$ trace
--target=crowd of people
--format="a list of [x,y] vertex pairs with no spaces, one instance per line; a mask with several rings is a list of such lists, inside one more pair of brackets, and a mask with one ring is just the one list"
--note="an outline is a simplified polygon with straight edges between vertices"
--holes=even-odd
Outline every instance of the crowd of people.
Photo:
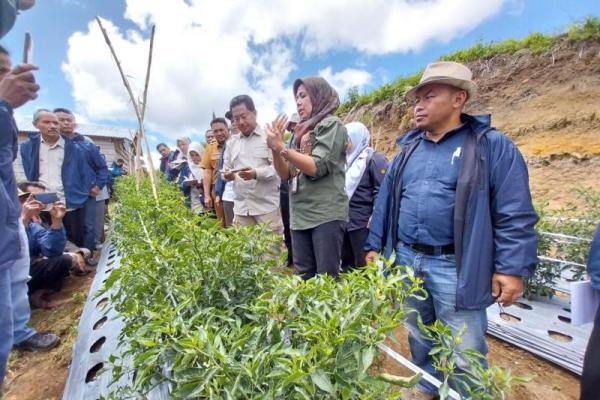
[[[432,344],[424,338],[418,326],[418,317],[427,325],[440,319],[457,333],[466,325],[460,348],[472,348],[486,355],[487,307],[495,302],[510,307],[523,293],[523,279],[533,274],[537,261],[537,240],[534,228],[538,218],[532,204],[526,163],[518,149],[505,135],[490,126],[490,116],[474,116],[463,113],[464,105],[477,93],[471,72],[465,65],[452,62],[437,62],[428,66],[419,84],[407,93],[407,99],[414,104],[413,129],[399,139],[400,151],[389,164],[384,154],[373,150],[367,126],[359,122],[344,123],[335,115],[340,102],[337,93],[323,78],[313,77],[296,80],[293,89],[298,113],[288,118],[282,114],[263,128],[257,124],[257,111],[251,98],[245,95],[234,97],[224,118],[214,118],[206,134],[207,148],[184,137],[177,140],[178,151],[172,153],[164,143],[157,147],[162,157],[161,169],[169,180],[177,182],[186,195],[187,203],[197,213],[214,212],[222,226],[264,224],[277,235],[283,234],[288,251],[288,265],[306,280],[320,273],[335,276],[377,260],[377,256],[394,257],[396,265],[409,265],[422,280],[428,295],[426,300],[409,299],[409,305],[419,312],[410,314],[407,324],[413,362],[430,374],[439,377],[430,354]],[[418,389],[434,399],[438,389],[423,380]],[[458,368],[467,368],[466,360],[459,358]]]
[[[257,112],[253,99],[246,94],[233,97],[224,118],[214,116],[206,133],[206,146],[187,137],[181,137],[176,140],[176,151],[163,142],[155,146],[160,155],[160,170],[167,180],[176,184],[185,195],[185,205],[198,214],[206,213],[214,215],[224,227],[264,224],[274,233],[282,236],[288,251],[288,266],[293,268],[306,279],[320,273],[328,273],[336,277],[341,272],[364,266],[366,253],[363,249],[368,232],[368,225],[376,196],[389,164],[384,154],[374,151],[370,144],[370,134],[365,125],[355,121],[344,126],[335,115],[339,102],[338,94],[323,78],[308,78],[296,81],[296,97],[304,103],[289,120],[283,115],[264,128],[257,123]],[[311,96],[323,96],[312,105]],[[308,122],[310,114],[318,116]]]
[[[20,209],[20,217],[15,228],[19,238],[5,245],[13,249],[20,249],[11,272],[10,291],[14,317],[12,322],[13,330],[12,347],[24,350],[44,351],[55,347],[59,342],[59,337],[51,332],[37,332],[28,326],[31,308],[53,309],[52,295],[61,290],[66,277],[70,275],[87,275],[97,264],[97,250],[101,249],[104,238],[106,208],[114,179],[126,173],[123,159],[114,160],[110,170],[100,149],[90,138],[77,133],[77,125],[74,114],[66,108],[39,109],[34,113],[32,124],[39,132],[30,133],[28,139],[18,145],[26,181],[17,182],[17,201],[15,210]],[[9,52],[0,46],[0,81],[11,72],[11,60]],[[12,162],[11,154],[3,154],[3,162]]]
[[[477,91],[470,69],[456,62],[435,62],[426,68],[420,82],[405,95],[414,107],[413,130],[401,136],[398,153],[389,164],[384,154],[374,151],[367,126],[359,122],[343,123],[336,115],[341,100],[332,86],[323,77],[298,78],[293,85],[297,113],[289,118],[283,114],[263,127],[257,123],[258,112],[251,97],[244,95],[233,97],[224,118],[213,116],[204,145],[185,137],[178,138],[174,152],[163,142],[156,147],[161,157],[160,172],[185,194],[185,203],[194,213],[214,215],[224,228],[262,224],[281,237],[288,250],[288,265],[306,280],[323,273],[339,278],[340,274],[376,261],[378,256],[394,257],[396,264],[411,266],[424,285],[428,297],[408,300],[415,311],[407,321],[412,359],[417,366],[440,379],[431,355],[432,345],[419,331],[417,317],[427,324],[440,320],[457,333],[466,327],[459,349],[475,349],[485,355],[486,308],[495,302],[509,307],[523,294],[523,278],[532,275],[537,263],[536,215],[530,195],[527,166],[519,150],[508,137],[490,126],[490,117],[471,116],[462,111]],[[60,290],[66,275],[83,274],[95,263],[94,252],[102,240],[102,225],[112,180],[126,173],[121,159],[108,168],[99,148],[88,138],[77,133],[74,114],[66,108],[37,110],[32,123],[40,131],[18,146],[27,182],[16,183],[13,166],[17,150],[17,130],[11,112],[37,96],[33,65],[22,65],[12,70],[9,53],[3,47],[0,51],[0,222],[0,377],[4,378],[6,361],[11,348],[45,351],[57,345],[59,338],[51,333],[39,333],[27,326],[31,307],[52,308],[51,294]],[[597,366],[600,355],[597,329],[586,358],[586,366]],[[438,389],[422,380],[417,388],[434,399]],[[588,367],[583,379],[592,383],[597,374]],[[594,243],[596,256],[600,239],[597,233]],[[456,368],[468,368],[461,357]]]
[[[7,357],[11,349],[26,351],[47,351],[59,345],[60,338],[52,332],[39,332],[29,326],[32,308],[50,309],[56,306],[52,299],[54,294],[61,290],[67,275],[87,275],[97,264],[97,251],[103,244],[106,209],[114,179],[126,173],[124,159],[115,159],[109,169],[99,147],[89,138],[79,134],[74,114],[66,108],[38,109],[33,116],[33,126],[39,131],[30,134],[27,140],[18,145],[18,130],[12,115],[14,109],[37,97],[39,86],[35,83],[34,71],[38,68],[31,65],[21,65],[13,68],[10,52],[0,45],[0,179],[0,304],[0,385],[4,380]],[[8,30],[5,17],[16,17],[15,4],[2,1],[2,36]],[[26,181],[16,182],[13,166],[18,151],[20,155]],[[25,8],[33,5],[33,1],[22,1],[16,5]]]
[[[467,325],[461,347],[488,353],[484,337],[487,327],[486,308],[495,302],[509,307],[523,293],[523,278],[532,275],[537,262],[537,241],[534,227],[538,219],[532,204],[526,163],[517,148],[507,137],[490,126],[490,118],[464,114],[462,110],[477,90],[467,66],[453,62],[437,62],[428,66],[419,85],[409,91],[406,98],[414,104],[414,129],[400,138],[400,151],[389,165],[385,155],[371,148],[368,128],[360,122],[343,123],[336,115],[340,101],[337,93],[324,78],[312,77],[296,80],[292,88],[298,113],[289,118],[282,114],[263,128],[257,122],[257,109],[248,95],[234,96],[225,118],[213,118],[206,137],[207,148],[184,137],[177,140],[178,151],[172,152],[164,143],[156,147],[162,156],[161,169],[169,181],[177,182],[196,213],[214,212],[222,226],[264,224],[277,235],[285,234],[290,266],[306,280],[320,274],[328,274],[336,278],[342,273],[375,261],[379,253],[388,258],[395,254],[395,264],[411,266],[422,279],[429,298],[424,300],[410,299],[410,305],[419,312],[413,313],[407,322],[413,362],[432,375],[437,376],[430,353],[431,346],[418,329],[417,314],[427,325],[439,319],[457,332]],[[433,397],[437,395],[436,388],[423,380],[418,389]],[[468,367],[461,359],[458,368]],[[224,198],[229,184],[231,192]]]

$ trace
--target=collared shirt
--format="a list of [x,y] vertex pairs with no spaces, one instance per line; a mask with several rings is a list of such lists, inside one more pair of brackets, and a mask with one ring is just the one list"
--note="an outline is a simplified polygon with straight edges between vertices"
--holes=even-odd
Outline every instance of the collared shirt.
[[58,141],[52,145],[45,142],[43,136],[41,138],[39,153],[39,181],[46,186],[47,190],[57,192],[59,198],[64,201],[65,197],[62,179],[62,168],[65,152],[65,142],[63,138],[59,137]]
[[436,143],[427,138],[426,134],[422,133],[421,140],[407,162],[402,178],[402,192],[398,224],[398,237],[400,241],[410,244],[424,244],[434,246],[448,245],[454,243],[454,210],[456,186],[462,158],[462,148],[470,129],[464,124],[458,128],[447,133],[441,140]]
[[256,178],[247,181],[235,174],[234,187],[235,196],[234,201],[234,215],[252,216],[268,214],[279,208],[280,203],[279,191],[280,179],[274,168],[272,154],[266,142],[266,135],[258,126],[254,132],[247,136],[243,134],[234,135],[228,140],[224,155],[223,170],[230,170],[251,167],[256,171]]

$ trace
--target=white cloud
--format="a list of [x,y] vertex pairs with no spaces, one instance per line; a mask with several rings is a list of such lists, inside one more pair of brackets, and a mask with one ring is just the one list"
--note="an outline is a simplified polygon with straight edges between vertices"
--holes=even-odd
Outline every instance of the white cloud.
[[367,71],[349,68],[336,73],[333,72],[331,67],[327,67],[319,71],[319,75],[329,82],[336,90],[342,100],[343,100],[350,88],[364,86],[371,82],[372,75]]
[[[135,23],[136,29],[123,31],[107,20],[105,25],[136,93],[141,93],[145,72],[150,26],[155,23],[157,28],[147,115],[148,128],[175,137],[185,134],[204,132],[213,112],[223,115],[232,96],[243,93],[250,94],[255,100],[261,122],[270,121],[279,111],[293,112],[295,107],[291,87],[298,65],[307,58],[318,63],[326,58],[321,55],[332,50],[355,50],[368,55],[416,51],[432,41],[444,43],[468,31],[498,12],[507,0],[307,0],[300,2],[230,0],[221,2],[193,0],[127,0],[125,17]],[[63,65],[63,71],[71,83],[78,113],[90,120],[135,120],[133,111],[113,61],[95,21],[91,21],[86,32],[76,32],[69,38],[67,58]],[[373,81],[371,74],[365,70],[350,68],[336,71],[326,64],[317,69],[344,97],[349,87],[365,85]]]

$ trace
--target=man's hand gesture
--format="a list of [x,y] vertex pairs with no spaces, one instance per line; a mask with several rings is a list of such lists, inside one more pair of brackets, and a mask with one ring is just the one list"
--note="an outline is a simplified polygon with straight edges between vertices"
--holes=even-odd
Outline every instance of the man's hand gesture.
[[245,169],[238,172],[238,174],[242,179],[247,181],[256,179],[257,177],[256,170],[253,168],[247,168],[249,169]]
[[34,217],[38,216],[41,211],[44,210],[45,206],[44,204],[35,199],[33,195],[29,195],[29,196],[23,205],[22,204],[21,217],[23,222],[26,226]]
[[37,98],[37,93],[40,88],[36,83],[33,71],[39,69],[35,66],[31,65],[20,65],[4,77],[0,82],[0,98],[7,102],[12,108],[17,108],[29,101]]
[[519,297],[523,296],[523,278],[520,276],[504,275],[506,274],[495,273],[492,278],[492,295],[496,300],[499,303],[503,306],[509,306],[515,303]]
[[51,229],[62,229],[62,221],[66,213],[66,209],[65,204],[61,201],[56,201],[49,212],[51,217]]

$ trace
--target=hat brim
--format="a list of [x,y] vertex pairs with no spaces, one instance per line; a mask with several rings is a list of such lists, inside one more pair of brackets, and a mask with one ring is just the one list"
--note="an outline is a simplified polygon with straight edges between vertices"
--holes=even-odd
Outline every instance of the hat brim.
[[427,85],[434,84],[443,84],[455,87],[466,91],[468,95],[468,99],[470,99],[475,95],[477,91],[477,87],[475,83],[471,81],[453,78],[445,77],[431,77],[415,86],[406,92],[405,97],[409,100],[414,100],[416,96],[416,92],[421,88]]

